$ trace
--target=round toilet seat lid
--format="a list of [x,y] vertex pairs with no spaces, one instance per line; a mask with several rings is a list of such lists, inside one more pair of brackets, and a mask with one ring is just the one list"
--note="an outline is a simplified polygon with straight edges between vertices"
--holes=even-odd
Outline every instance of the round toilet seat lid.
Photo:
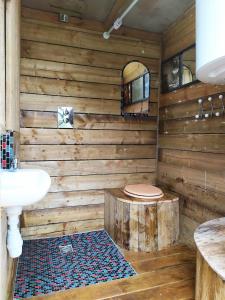
[[153,186],[149,184],[135,184],[133,185],[126,185],[124,189],[124,193],[130,196],[138,198],[159,198],[163,197],[163,193],[162,190],[157,187]]

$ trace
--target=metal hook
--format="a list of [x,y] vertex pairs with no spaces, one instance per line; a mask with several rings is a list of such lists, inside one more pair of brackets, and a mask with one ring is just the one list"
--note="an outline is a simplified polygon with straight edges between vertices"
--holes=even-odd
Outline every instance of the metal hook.
[[196,120],[197,119],[201,119],[203,116],[203,99],[199,98],[201,99],[198,99],[199,109],[199,114],[195,115]]
[[213,98],[212,97],[208,97],[208,101],[210,102],[211,110],[211,116],[212,118],[214,113],[213,102]]
[[225,111],[224,98],[224,97],[221,93],[219,96],[220,101],[221,99],[222,107],[222,113],[223,115]]

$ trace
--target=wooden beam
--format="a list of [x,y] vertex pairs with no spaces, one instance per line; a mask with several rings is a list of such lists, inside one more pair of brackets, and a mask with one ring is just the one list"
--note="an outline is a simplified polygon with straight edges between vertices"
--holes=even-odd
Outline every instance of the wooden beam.
[[6,2],[6,97],[7,101],[6,110],[6,129],[14,130],[19,132],[19,108],[20,86],[20,16],[21,0],[10,0]]
[[0,85],[0,132],[5,130],[5,1],[0,1],[0,29],[1,27],[0,34],[0,78],[1,76]]
[[127,2],[127,0],[116,0],[109,14],[105,20],[104,23],[105,29],[107,30],[112,26],[114,21],[118,18],[120,13],[121,13],[122,8],[124,8],[124,7]]

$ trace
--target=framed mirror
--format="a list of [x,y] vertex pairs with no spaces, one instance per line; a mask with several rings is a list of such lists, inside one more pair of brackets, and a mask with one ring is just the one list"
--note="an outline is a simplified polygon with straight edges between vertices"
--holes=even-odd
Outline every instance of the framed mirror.
[[196,77],[195,71],[196,65],[196,53],[195,44],[181,52],[175,56],[167,60],[162,63],[162,92],[164,93],[172,91],[197,82]]
[[121,114],[124,116],[149,116],[150,90],[150,74],[148,69],[145,65],[140,62],[136,61],[132,61],[125,66],[122,72],[122,91]]

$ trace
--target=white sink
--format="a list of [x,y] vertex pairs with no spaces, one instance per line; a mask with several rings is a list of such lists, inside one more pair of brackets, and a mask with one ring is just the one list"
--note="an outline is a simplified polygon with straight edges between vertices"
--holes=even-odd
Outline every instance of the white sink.
[[39,201],[45,196],[49,189],[51,183],[50,176],[45,171],[37,169],[18,169],[14,171],[0,171],[0,207],[8,208],[14,206],[24,206],[33,204]]
[[37,169],[18,169],[14,171],[0,170],[0,207],[6,208],[8,219],[9,231],[8,229],[7,245],[9,252],[10,256],[14,258],[20,256],[22,252],[22,246],[23,242],[19,230],[18,226],[19,220],[19,216],[22,212],[22,207],[33,204],[41,200],[45,196],[48,191],[50,187],[51,181],[50,176],[45,171]]

